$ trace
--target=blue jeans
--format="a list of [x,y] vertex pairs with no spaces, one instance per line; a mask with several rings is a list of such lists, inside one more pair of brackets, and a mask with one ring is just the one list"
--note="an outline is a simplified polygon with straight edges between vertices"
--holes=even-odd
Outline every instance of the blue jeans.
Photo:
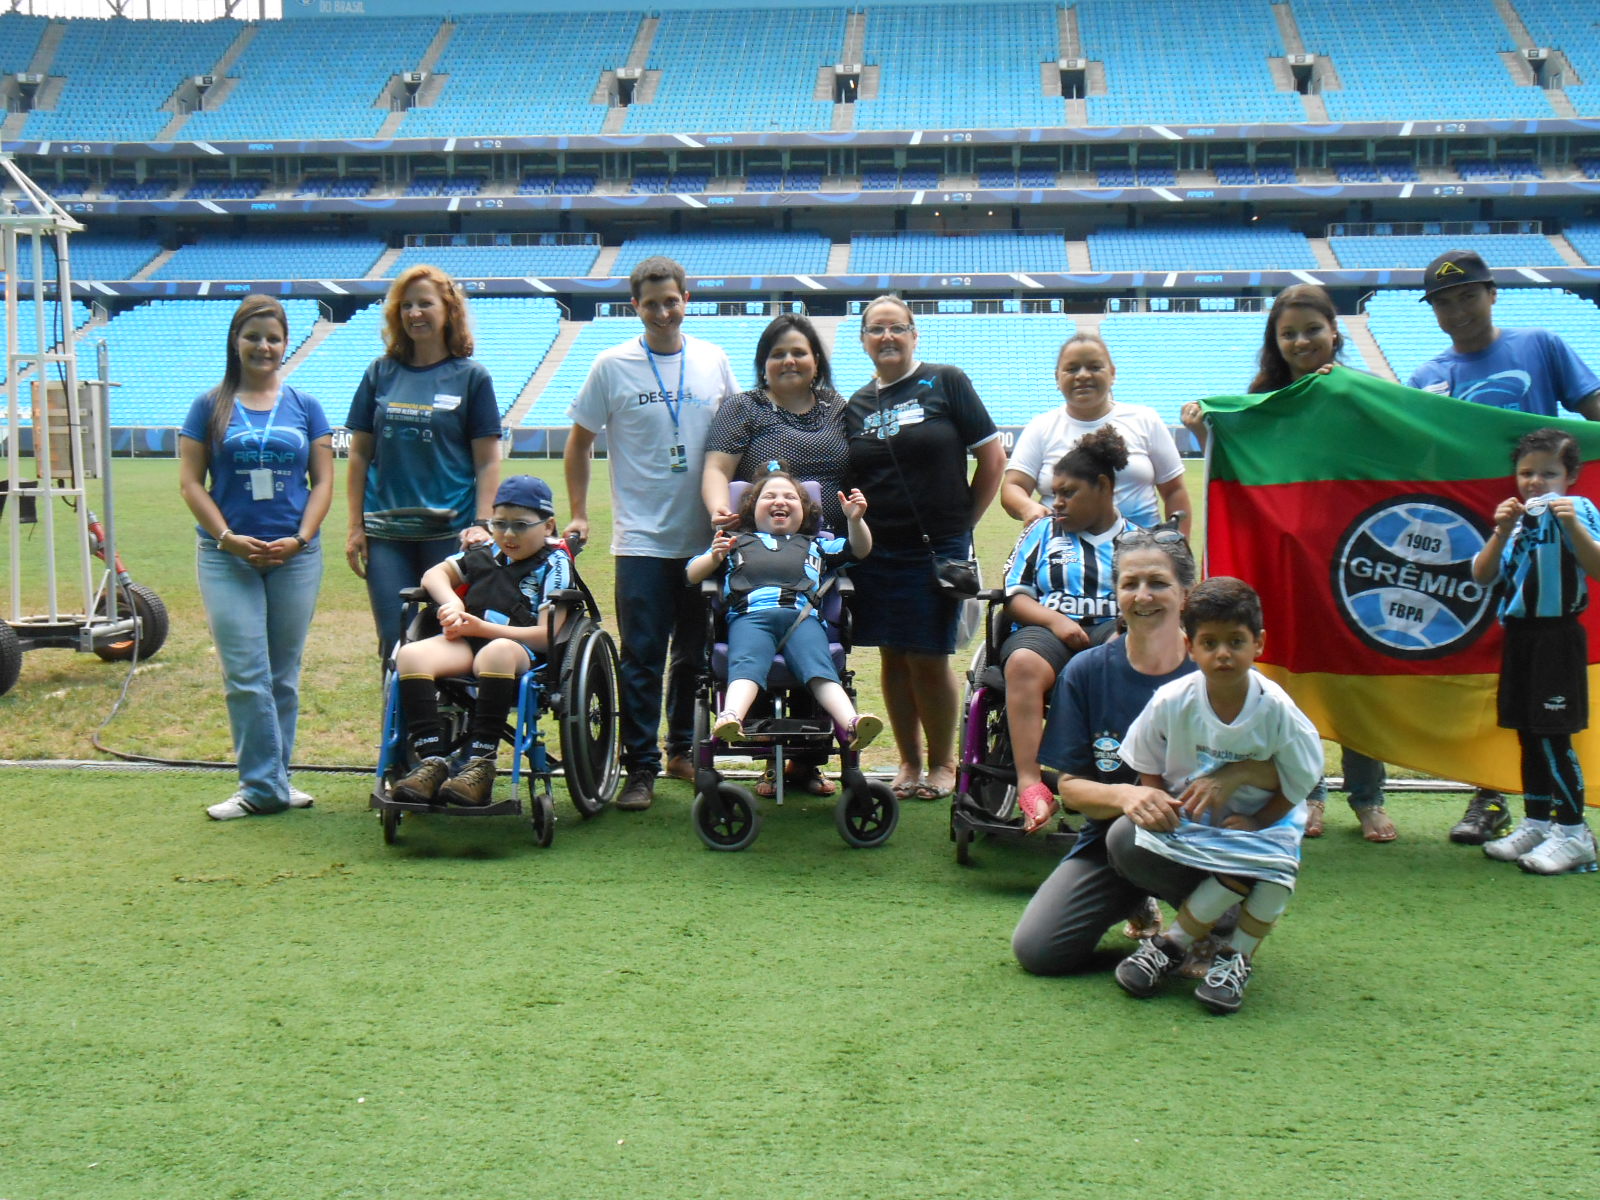
[[298,689],[304,645],[315,607],[323,569],[320,537],[279,567],[261,569],[217,547],[214,540],[201,538],[197,550],[197,577],[224,680],[226,701],[239,771],[240,790],[248,804],[260,812],[277,812],[289,807],[289,777],[298,713]]
[[422,541],[406,541],[369,537],[367,544],[367,587],[378,636],[380,662],[387,662],[392,648],[402,637],[402,602],[398,595],[402,589],[418,586],[425,571],[460,549],[459,535],[452,534],[445,537]]
[[620,727],[624,770],[660,771],[661,753],[656,741],[662,713],[663,677],[670,642],[670,668],[666,670],[667,718],[667,747],[669,755],[687,754],[692,746],[696,679],[704,655],[706,612],[698,589],[685,585],[686,559],[662,559],[637,556],[615,557],[615,604],[620,640]]

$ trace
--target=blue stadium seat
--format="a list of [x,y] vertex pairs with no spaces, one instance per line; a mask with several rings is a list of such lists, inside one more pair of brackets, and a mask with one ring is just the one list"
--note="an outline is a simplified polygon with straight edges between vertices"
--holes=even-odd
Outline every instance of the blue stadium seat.
[[1538,234],[1485,234],[1472,234],[1335,236],[1328,239],[1331,248],[1342,267],[1358,269],[1407,268],[1419,270],[1435,257],[1451,248],[1476,250],[1490,267],[1558,265],[1562,260],[1549,240]]
[[[1507,328],[1536,327],[1548,329],[1562,337],[1591,368],[1600,368],[1600,309],[1592,302],[1567,292],[1549,288],[1500,288],[1494,311],[1496,325]],[[1429,307],[1421,302],[1421,290],[1396,289],[1377,292],[1367,303],[1369,330],[1398,378],[1404,383],[1419,366],[1450,346],[1448,338],[1439,328]]]
[[1318,262],[1304,235],[1266,222],[1246,227],[1196,226],[1147,227],[1138,229],[1103,228],[1087,235],[1091,263],[1096,271],[1294,269],[1315,269]]

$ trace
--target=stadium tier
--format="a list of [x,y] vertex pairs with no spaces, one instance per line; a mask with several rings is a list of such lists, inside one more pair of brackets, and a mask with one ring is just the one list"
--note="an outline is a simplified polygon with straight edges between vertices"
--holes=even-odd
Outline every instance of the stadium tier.
[[1068,270],[1065,243],[1060,233],[1026,233],[1006,230],[953,236],[908,232],[885,234],[857,234],[852,236],[849,271],[860,274],[991,273],[1022,271],[1060,272]]
[[1061,55],[1056,6],[1032,4],[877,7],[869,10],[866,23],[864,61],[880,68],[877,97],[856,102],[856,128],[864,130],[997,128],[1064,125],[1065,109],[1062,99],[1043,94],[1040,64],[1054,61]]
[[[61,321],[65,315],[73,331],[80,328],[90,320],[90,311],[82,303],[73,301],[67,314],[63,314],[57,304],[46,301],[44,307],[44,317],[46,324],[45,344],[48,349],[59,345],[62,339]],[[23,300],[18,303],[18,348],[20,352],[30,352],[38,349],[37,326],[37,313],[33,301]],[[0,383],[9,377],[9,364],[6,356],[9,352],[5,324],[0,320]],[[23,424],[31,424],[30,420],[24,417]],[[26,406],[27,400],[25,396],[21,401]]]
[[[1200,313],[1110,314],[1101,320],[1099,332],[1110,350],[1117,369],[1114,391],[1117,400],[1151,407],[1171,426],[1179,425],[1179,410],[1185,401],[1211,396],[1244,394],[1255,371],[1265,317],[1259,313]],[[1360,366],[1359,355],[1353,356],[1351,364]]]
[[1250,227],[1188,226],[1131,229],[1103,228],[1087,236],[1091,264],[1099,271],[1293,269],[1315,269],[1319,264],[1305,236],[1297,232],[1264,223]]
[[[1548,329],[1562,337],[1587,364],[1600,365],[1600,310],[1593,302],[1563,291],[1537,288],[1500,288],[1494,310],[1495,323],[1502,328],[1535,327]],[[1404,383],[1418,367],[1448,346],[1420,290],[1401,289],[1378,292],[1366,306],[1370,331],[1397,377]]]
[[[160,252],[161,246],[151,239],[89,234],[72,235],[69,242],[69,266],[73,281],[102,280],[124,280],[132,278]],[[23,244],[17,267],[18,278],[26,280],[33,278],[33,262],[30,250]],[[55,278],[52,243],[46,241],[44,273],[47,279]]]
[[[389,104],[379,102],[395,73],[414,69],[437,31],[437,23],[423,20],[371,19],[358,22],[318,21],[262,21],[225,78],[238,80],[216,108],[193,113],[180,130],[185,139],[234,140],[265,138],[326,139],[375,136],[389,114]],[[299,86],[285,86],[286,69],[304,76]]]
[[548,276],[555,277],[582,277],[589,273],[599,249],[595,243],[562,245],[446,246],[408,247],[385,272],[385,278],[394,278],[413,265],[431,264],[458,278],[512,278]]
[[831,245],[826,237],[812,232],[774,233],[688,234],[632,238],[622,244],[610,273],[615,278],[625,278],[638,263],[651,256],[664,255],[693,265],[693,273],[700,276],[717,275],[816,274],[826,273]]
[[1439,235],[1386,235],[1330,237],[1328,241],[1339,263],[1344,267],[1362,269],[1401,268],[1420,269],[1435,257],[1451,248],[1476,250],[1490,267],[1507,267],[1557,265],[1563,260],[1547,238],[1536,234],[1443,234]]
[[1563,231],[1567,240],[1587,263],[1600,265],[1600,221],[1574,222]]
[[1401,113],[1406,119],[1455,120],[1484,113],[1503,119],[1554,117],[1556,113],[1540,87],[1517,83],[1499,55],[1514,49],[1514,40],[1490,0],[1418,0],[1398,10],[1391,0],[1292,0],[1292,6],[1307,52],[1332,57],[1339,85],[1321,93],[1329,115],[1335,121],[1387,120]]
[[1298,94],[1277,92],[1267,59],[1285,54],[1269,4],[1175,5],[1163,9],[1158,20],[1143,6],[1120,0],[1077,0],[1075,6],[1084,56],[1104,63],[1106,95],[1087,95],[1088,124],[1114,126],[1139,123],[1250,122],[1305,122],[1308,114]]
[[1583,83],[1565,82],[1564,92],[1580,115],[1600,115],[1600,24],[1591,5],[1564,0],[1516,0],[1517,10],[1537,46],[1561,48]]
[[320,400],[331,423],[341,425],[348,415],[351,399],[369,363],[383,352],[383,303],[374,303],[354,311],[343,323],[333,326],[320,343],[286,376],[296,387]]
[[181,247],[149,277],[156,280],[266,280],[351,279],[364,277],[385,249],[381,240],[326,236],[266,234],[229,239],[217,237]]

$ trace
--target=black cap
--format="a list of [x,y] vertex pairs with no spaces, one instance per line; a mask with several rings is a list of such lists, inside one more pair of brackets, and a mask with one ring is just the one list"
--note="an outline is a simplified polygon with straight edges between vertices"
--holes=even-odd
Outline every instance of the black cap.
[[1429,300],[1439,292],[1459,285],[1475,283],[1494,284],[1492,273],[1483,259],[1477,252],[1469,250],[1450,250],[1434,259],[1425,270],[1423,302]]

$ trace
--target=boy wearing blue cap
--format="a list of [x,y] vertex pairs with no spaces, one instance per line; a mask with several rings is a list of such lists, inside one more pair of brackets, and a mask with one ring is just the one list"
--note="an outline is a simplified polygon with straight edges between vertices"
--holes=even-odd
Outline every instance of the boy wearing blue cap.
[[[409,743],[418,765],[393,787],[394,799],[414,803],[448,802],[468,806],[489,804],[495,778],[498,747],[509,712],[516,702],[520,677],[533,665],[535,653],[548,650],[544,613],[555,593],[573,585],[573,563],[565,546],[557,543],[552,490],[544,480],[527,474],[504,479],[494,497],[494,516],[486,522],[494,544],[473,546],[428,569],[420,582],[436,603],[441,635],[401,645],[396,658],[398,683]],[[438,715],[436,679],[467,674],[478,677],[478,695],[468,734],[468,762],[453,779],[444,754],[444,732]]]

